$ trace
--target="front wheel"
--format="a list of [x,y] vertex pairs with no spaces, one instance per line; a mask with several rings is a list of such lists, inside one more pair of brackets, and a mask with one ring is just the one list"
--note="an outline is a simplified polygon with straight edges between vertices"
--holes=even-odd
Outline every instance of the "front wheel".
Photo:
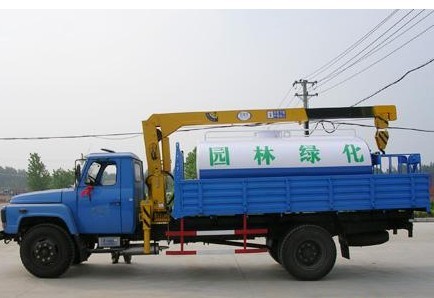
[[71,264],[75,255],[73,242],[71,238],[64,229],[54,225],[47,224],[43,224],[34,227],[26,233],[23,237],[20,248],[20,255],[23,265],[29,272],[38,277],[45,278],[53,278],[58,277],[67,271]]
[[320,226],[310,225],[304,225],[295,228],[287,233],[280,245],[279,258],[282,264],[287,271],[296,278],[300,280],[319,280],[330,272],[334,265],[336,260],[336,246],[329,232]]

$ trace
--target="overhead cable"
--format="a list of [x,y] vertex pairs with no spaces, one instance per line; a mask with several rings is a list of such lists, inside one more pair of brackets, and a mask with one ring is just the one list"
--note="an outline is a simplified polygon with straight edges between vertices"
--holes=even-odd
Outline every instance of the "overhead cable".
[[[117,135],[115,136],[131,135],[133,134],[138,135],[142,135],[142,133],[119,133],[115,134],[109,134],[87,135],[61,136],[45,137],[30,137],[4,138],[0,138],[0,140],[6,141],[25,140],[40,140],[63,139],[69,139],[88,138],[106,136],[110,136]],[[178,132],[185,132],[205,130],[225,128],[240,127],[258,127],[263,126],[274,125],[289,124],[285,122],[276,122],[274,123],[258,123],[235,125],[225,125],[208,127],[188,128],[182,129]],[[323,120],[319,121],[313,121],[317,123],[314,129],[316,129],[319,124],[328,123],[333,125],[333,131],[337,129],[338,126],[343,125],[347,125],[365,127],[376,127],[372,125],[357,123]],[[406,130],[429,133],[434,133],[434,130],[425,129],[408,127],[389,126],[388,129]],[[434,61],[432,58],[431,62]]]
[[340,70],[333,75],[327,79],[322,81],[318,87],[325,85],[330,81],[349,69],[376,53],[407,32],[423,20],[434,12],[433,10],[427,15],[414,24],[410,27],[393,38],[392,37],[400,31],[411,22],[420,15],[423,11],[420,12],[392,33],[386,38],[362,56],[352,63],[344,68]]
[[283,104],[285,100],[286,100],[289,95],[291,91],[294,87],[292,86],[287,92],[283,98],[282,99],[279,105],[278,104],[279,109]]
[[[357,72],[341,81],[323,90],[321,90],[322,95],[323,94],[341,85],[346,82],[363,73],[369,69],[385,59],[402,48],[430,30],[434,25],[431,25],[431,26],[425,29],[421,32],[403,44],[386,55],[377,60],[373,63]],[[389,44],[406,32],[412,28],[425,18],[433,13],[434,13],[434,11],[430,13],[422,19],[417,23],[391,40],[386,44],[376,50],[375,52],[379,51],[380,49]],[[325,82],[323,85],[326,84]]]
[[321,83],[323,82],[343,69],[345,66],[367,50],[369,48],[379,40],[386,34],[395,27],[414,11],[413,9],[406,14],[402,17],[384,32],[378,37],[353,56],[344,63],[340,65],[331,72],[328,74],[317,80]]
[[[334,132],[337,128],[337,127],[342,125],[347,126],[356,126],[370,128],[376,128],[376,126],[367,124],[357,123],[346,122],[334,121],[326,120],[322,120],[317,122],[312,132],[317,129],[318,125],[322,125],[324,130],[329,133],[330,133]],[[400,130],[413,131],[427,133],[434,133],[434,130],[424,129],[409,127],[393,126],[389,126],[388,129],[396,130]],[[332,125],[333,126],[332,130],[324,128],[324,123],[327,123]]]
[[306,76],[304,77],[309,78],[310,78],[316,75],[318,75],[324,72],[334,65],[349,53],[360,44],[376,31],[394,15],[400,10],[398,9],[397,9],[393,11],[385,18],[372,29],[362,37],[350,46],[340,54],[313,72]]
[[[409,74],[412,72],[416,71],[428,65],[434,61],[434,58],[432,58],[432,59],[419,66],[412,69],[406,72],[405,74],[395,81],[385,86],[379,90],[368,96],[356,102],[355,104],[351,105],[351,107],[357,106],[358,105],[361,103],[362,103],[376,95],[388,88],[398,83],[402,80]],[[434,26],[434,25],[430,27],[430,28]]]
[[92,134],[80,135],[58,136],[50,136],[28,137],[4,137],[0,138],[0,141],[6,141],[25,140],[41,140],[62,139],[68,139],[89,138],[109,137],[124,136],[131,136],[142,135],[142,133],[139,133],[131,132],[129,133],[121,133],[99,134]]

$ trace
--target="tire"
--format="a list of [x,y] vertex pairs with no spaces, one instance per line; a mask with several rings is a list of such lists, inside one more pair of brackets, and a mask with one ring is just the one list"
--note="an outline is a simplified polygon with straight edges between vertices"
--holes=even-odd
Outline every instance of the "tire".
[[281,243],[279,251],[279,257],[281,263],[288,272],[297,279],[302,280],[319,280],[330,272],[334,265],[336,260],[336,246],[329,232],[320,226],[310,225],[303,225],[295,228],[286,234]]
[[38,277],[45,278],[55,278],[60,276],[68,270],[74,258],[75,254],[74,244],[69,234],[63,229],[55,225],[47,224],[41,224],[30,229],[23,237],[20,248],[20,254],[21,260],[25,268],[32,274]]
[[[278,239],[272,239],[271,241],[271,245],[272,246],[268,247],[268,252],[270,256],[271,256],[273,260],[280,264],[281,264],[279,257],[279,252]],[[267,242],[268,244],[268,241]]]

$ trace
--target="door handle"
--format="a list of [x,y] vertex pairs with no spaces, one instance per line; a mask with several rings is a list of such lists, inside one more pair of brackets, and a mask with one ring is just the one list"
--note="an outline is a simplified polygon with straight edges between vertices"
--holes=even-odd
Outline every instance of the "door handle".
[[110,205],[116,206],[120,206],[121,205],[120,201],[113,201],[109,203],[111,204]]

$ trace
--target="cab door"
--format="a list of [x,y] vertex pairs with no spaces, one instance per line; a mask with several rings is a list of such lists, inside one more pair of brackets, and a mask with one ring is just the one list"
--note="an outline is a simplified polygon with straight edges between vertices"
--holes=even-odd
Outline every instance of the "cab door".
[[78,220],[80,233],[89,234],[117,234],[121,233],[121,211],[120,168],[121,164],[119,160],[113,159],[95,160],[90,162],[90,165],[86,166],[83,176],[78,187],[77,195],[78,213]]

